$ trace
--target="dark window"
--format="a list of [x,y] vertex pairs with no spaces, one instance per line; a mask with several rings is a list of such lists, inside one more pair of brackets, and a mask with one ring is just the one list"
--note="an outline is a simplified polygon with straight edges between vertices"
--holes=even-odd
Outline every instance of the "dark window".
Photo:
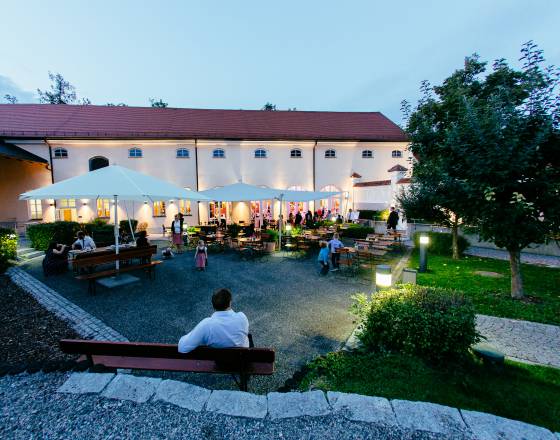
[[143,153],[141,149],[136,147],[129,149],[129,158],[141,158],[143,157]]
[[302,151],[299,149],[292,149],[290,152],[290,157],[293,158],[301,158],[302,156]]
[[178,148],[176,152],[176,157],[179,158],[188,158],[190,157],[190,153],[188,149],[184,148]]
[[68,158],[68,153],[67,149],[63,148],[55,148],[54,151],[54,158],[60,159],[61,158]]
[[401,158],[402,156],[402,151],[398,150],[393,150],[392,153],[392,157],[395,158]]
[[333,149],[329,149],[325,151],[325,158],[336,158],[336,151]]
[[89,171],[93,171],[101,168],[106,167],[109,165],[109,160],[105,157],[100,156],[96,156],[89,159]]
[[254,157],[257,158],[266,158],[267,156],[267,151],[263,149],[256,149],[254,153]]
[[371,150],[363,150],[362,153],[362,158],[373,158],[373,151]]
[[225,158],[225,151],[222,149],[217,149],[213,150],[213,158]]

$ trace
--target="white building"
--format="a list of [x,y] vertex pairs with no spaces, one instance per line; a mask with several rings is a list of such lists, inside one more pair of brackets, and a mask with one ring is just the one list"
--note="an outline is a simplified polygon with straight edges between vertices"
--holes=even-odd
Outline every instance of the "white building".
[[[0,223],[63,219],[85,222],[97,217],[111,217],[110,200],[67,200],[24,202],[16,200],[20,193],[114,163],[166,180],[183,187],[200,191],[238,182],[276,188],[322,191],[341,191],[341,196],[315,202],[295,204],[286,203],[283,211],[317,209],[321,206],[344,215],[350,209],[383,209],[394,203],[397,186],[408,181],[404,175],[409,162],[406,136],[400,128],[380,113],[216,110],[58,105],[0,104],[0,174],[4,203],[0,211]],[[169,225],[175,213],[182,211],[189,225],[207,221],[221,210],[235,221],[249,220],[252,211],[279,213],[279,202],[269,201],[218,205],[177,200],[119,205],[123,213],[147,223],[150,230],[160,230],[162,224]]]

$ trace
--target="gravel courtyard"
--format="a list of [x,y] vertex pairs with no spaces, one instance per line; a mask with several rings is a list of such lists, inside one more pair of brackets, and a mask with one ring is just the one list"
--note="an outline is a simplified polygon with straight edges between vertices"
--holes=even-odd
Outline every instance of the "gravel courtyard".
[[[315,256],[308,259],[291,259],[274,256],[262,261],[242,261],[236,255],[228,253],[209,256],[209,266],[206,272],[195,271],[192,251],[166,261],[157,268],[156,280],[150,281],[144,273],[138,272],[140,282],[110,291],[99,286],[96,297],[87,293],[87,284],[74,279],[70,272],[65,275],[45,278],[41,271],[41,258],[25,263],[22,268],[119,332],[132,341],[174,343],[202,319],[212,313],[210,298],[213,291],[221,287],[230,288],[234,295],[234,309],[247,314],[256,346],[273,347],[277,351],[276,373],[271,377],[252,378],[249,389],[254,392],[265,392],[276,390],[304,364],[318,355],[337,350],[353,330],[352,316],[347,312],[352,293],[370,290],[371,285],[363,280],[349,279],[339,275],[318,276]],[[235,383],[228,376],[152,372],[156,375],[184,380],[210,388],[235,389]]]

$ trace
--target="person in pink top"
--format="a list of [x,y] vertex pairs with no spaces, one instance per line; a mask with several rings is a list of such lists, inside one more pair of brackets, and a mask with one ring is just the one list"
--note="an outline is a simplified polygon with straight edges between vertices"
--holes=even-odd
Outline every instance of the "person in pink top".
[[196,268],[201,271],[204,271],[206,267],[207,263],[207,248],[203,240],[199,240],[198,244],[196,248],[194,259],[195,259]]

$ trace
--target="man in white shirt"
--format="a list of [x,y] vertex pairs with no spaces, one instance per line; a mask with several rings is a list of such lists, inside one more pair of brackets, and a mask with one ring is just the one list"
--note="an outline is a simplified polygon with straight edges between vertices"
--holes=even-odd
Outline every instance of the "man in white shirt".
[[85,250],[92,249],[92,250],[96,249],[96,246],[93,240],[90,236],[85,235],[84,231],[79,231],[77,234],[77,240],[73,243],[72,248],[74,249],[78,249]]
[[190,332],[186,335],[180,338],[178,345],[178,351],[182,353],[187,353],[193,350],[199,346],[207,346],[217,348],[244,347],[249,347],[249,340],[248,336],[249,326],[248,320],[246,316],[243,312],[234,312],[231,307],[232,299],[232,295],[230,291],[224,288],[215,292],[212,297],[212,304],[215,311],[212,316],[204,319]]

